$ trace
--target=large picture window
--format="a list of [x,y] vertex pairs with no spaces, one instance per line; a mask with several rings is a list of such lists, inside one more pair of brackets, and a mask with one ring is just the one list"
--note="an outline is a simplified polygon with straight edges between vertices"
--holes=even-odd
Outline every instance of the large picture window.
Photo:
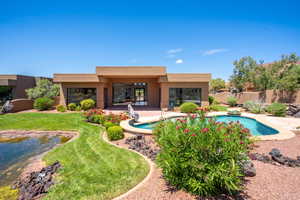
[[169,106],[173,107],[176,106],[180,106],[182,103],[187,102],[192,102],[198,104],[196,105],[201,105],[201,88],[169,88]]
[[68,88],[67,91],[67,104],[72,103],[80,104],[78,103],[81,103],[79,102],[85,99],[93,99],[96,103],[96,88]]

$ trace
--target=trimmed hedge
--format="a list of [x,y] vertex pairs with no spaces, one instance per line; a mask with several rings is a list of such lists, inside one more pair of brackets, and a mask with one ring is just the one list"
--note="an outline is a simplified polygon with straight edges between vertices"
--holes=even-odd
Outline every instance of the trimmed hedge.
[[187,103],[183,103],[180,107],[180,111],[183,113],[193,113],[197,111],[198,105],[194,104],[196,103],[189,102],[185,102]]
[[114,126],[110,127],[107,129],[107,133],[108,139],[112,141],[113,140],[119,140],[124,138],[124,135],[122,127],[118,126]]
[[54,102],[53,100],[47,97],[40,97],[42,98],[37,98],[34,102],[34,108],[40,111],[47,110],[48,110],[53,107]]
[[63,105],[58,105],[56,108],[57,111],[60,112],[66,112],[67,108]]
[[110,121],[105,121],[103,124],[103,126],[107,129],[111,127],[116,126],[116,124],[115,124]]
[[77,106],[75,103],[71,103],[69,104],[68,105],[68,110],[73,111],[75,111]]
[[95,107],[95,101],[92,99],[84,99],[86,100],[82,100],[80,103],[81,107],[81,109],[86,111],[87,110],[91,109]]

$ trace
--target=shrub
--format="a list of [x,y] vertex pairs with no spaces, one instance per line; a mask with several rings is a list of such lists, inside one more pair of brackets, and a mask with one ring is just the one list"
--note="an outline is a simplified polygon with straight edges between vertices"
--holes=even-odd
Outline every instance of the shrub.
[[237,99],[235,97],[231,96],[227,98],[227,102],[229,105],[229,106],[233,107],[237,105]]
[[100,114],[96,114],[98,115],[92,115],[90,118],[90,122],[94,123],[103,124],[105,120],[105,116]]
[[215,99],[213,96],[209,96],[208,98],[209,104],[210,105],[214,103]]
[[109,127],[107,130],[107,135],[109,140],[116,140],[123,139],[124,137],[124,135],[122,127],[118,126],[111,126],[113,127]]
[[75,110],[76,111],[81,111],[82,110],[80,105],[78,105]]
[[56,108],[57,111],[60,112],[66,112],[67,109],[66,108],[64,105],[58,105]]
[[164,176],[171,185],[175,186],[179,189],[183,189],[194,194],[202,196],[207,196],[225,193],[233,194],[242,188],[242,182],[241,178],[244,174],[241,165],[244,161],[248,159],[246,155],[249,151],[249,146],[252,142],[250,138],[249,130],[244,128],[241,124],[237,123],[226,124],[217,122],[213,119],[207,120],[202,113],[199,118],[195,118],[193,115],[187,118],[174,121],[169,120],[161,122],[154,130],[155,139],[160,147],[160,152],[157,157],[157,163],[162,168]]
[[39,98],[44,97],[52,98],[58,96],[59,94],[59,85],[57,84],[53,84],[50,80],[46,79],[42,79],[38,81],[36,87],[32,88],[26,90],[27,95],[29,99],[35,99]]
[[108,115],[105,115],[105,119],[106,121],[110,121],[115,124],[119,124],[120,122],[120,121],[124,120],[129,119],[129,117],[126,113],[122,113],[118,114],[109,113]]
[[106,129],[110,128],[111,127],[118,125],[113,123],[110,121],[104,121],[104,123],[103,124]]
[[267,112],[275,116],[285,116],[286,114],[286,109],[287,109],[286,105],[279,103],[273,103],[266,108]]
[[227,111],[227,108],[228,107],[219,105],[213,104],[209,106],[209,110],[216,111]]
[[53,100],[47,97],[40,97],[42,98],[37,98],[34,102],[34,108],[40,111],[47,110],[51,108],[53,106],[54,102]]
[[77,106],[75,103],[71,103],[69,104],[68,105],[68,110],[73,111],[75,111]]
[[255,102],[251,101],[246,101],[243,105],[244,108],[250,112],[253,113],[257,114],[262,113],[264,112],[264,108],[262,103]]
[[190,102],[185,102],[187,103],[183,103],[180,107],[180,111],[184,113],[194,113],[197,109],[198,107],[199,106],[194,103]]
[[238,110],[231,110],[226,113],[229,115],[241,115],[241,112]]
[[92,109],[90,108],[94,108],[95,104],[95,101],[92,99],[84,99],[86,100],[82,100],[80,103],[81,107],[81,109],[86,111],[87,110]]

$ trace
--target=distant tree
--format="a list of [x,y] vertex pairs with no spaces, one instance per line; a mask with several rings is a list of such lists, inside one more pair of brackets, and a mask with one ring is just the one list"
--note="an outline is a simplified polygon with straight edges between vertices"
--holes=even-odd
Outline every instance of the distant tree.
[[234,66],[233,74],[230,78],[230,81],[232,85],[240,91],[242,91],[243,90],[246,83],[253,83],[253,79],[255,76],[254,71],[255,73],[255,70],[258,66],[257,62],[251,57],[249,56],[245,57],[244,57],[239,60],[234,61]]
[[215,92],[221,89],[225,88],[225,80],[224,80],[220,78],[215,78],[217,79],[212,79],[210,83],[211,91]]
[[38,81],[36,87],[32,88],[26,90],[27,95],[29,99],[36,99],[42,97],[54,98],[54,97],[59,95],[59,85],[53,83],[47,79],[42,79]]

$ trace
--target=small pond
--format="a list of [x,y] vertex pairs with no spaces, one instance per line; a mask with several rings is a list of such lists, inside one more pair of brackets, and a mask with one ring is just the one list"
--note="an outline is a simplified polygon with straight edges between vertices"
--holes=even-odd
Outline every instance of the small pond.
[[65,137],[61,136],[42,136],[37,138],[35,137],[26,137],[8,138],[4,138],[0,136],[0,186],[7,185],[11,183],[21,174],[22,170],[28,163],[28,159],[32,157],[40,154],[49,150],[58,144],[62,143],[66,141]]
[[[223,123],[235,122],[239,121],[244,127],[249,129],[251,134],[254,136],[271,135],[279,133],[278,131],[254,119],[246,117],[241,116],[225,115],[221,115],[223,116],[219,116],[213,117],[219,122],[225,122]],[[152,130],[154,127],[158,122],[153,122],[155,123],[146,123],[142,124],[134,125],[134,127],[143,129],[147,129]],[[176,118],[172,119],[170,120],[176,120],[174,119]]]

